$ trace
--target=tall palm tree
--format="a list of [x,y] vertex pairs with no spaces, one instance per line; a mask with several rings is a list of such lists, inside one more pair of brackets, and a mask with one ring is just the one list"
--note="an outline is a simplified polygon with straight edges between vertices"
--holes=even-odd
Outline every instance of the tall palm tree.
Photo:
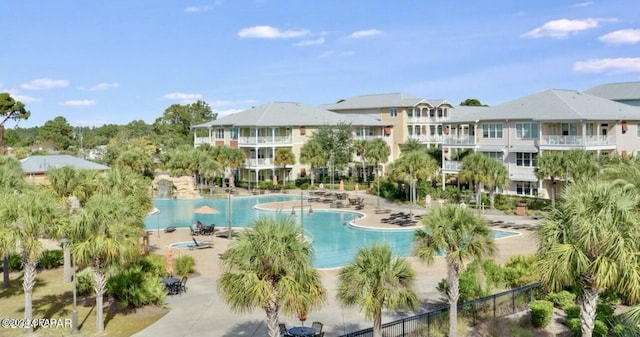
[[62,199],[67,209],[70,213],[82,205],[94,194],[101,184],[98,171],[93,170],[79,169],[67,166],[53,169],[47,172],[48,185],[55,195]]
[[391,166],[391,174],[398,178],[405,180],[405,179],[409,180],[410,192],[410,213],[413,218],[413,205],[416,199],[416,189],[417,179],[426,179],[432,177],[438,171],[437,162],[424,151],[410,151],[402,154]]
[[637,210],[640,200],[639,194],[607,182],[597,181],[573,183],[566,188],[563,194],[564,201],[546,218],[538,232],[538,252],[539,258],[536,266],[537,272],[543,284],[556,291],[571,285],[578,285],[582,290],[580,315],[582,336],[591,337],[593,332],[597,301],[600,293],[610,288],[626,294],[631,301],[640,300],[640,261],[637,256],[640,239],[640,232],[637,225],[640,221],[640,216]]
[[315,172],[316,168],[326,163],[327,159],[326,160],[327,155],[323,149],[321,143],[317,140],[312,138],[305,143],[301,148],[299,161],[303,164],[310,165],[310,174],[311,186],[314,186]]
[[271,337],[279,337],[278,317],[281,308],[285,314],[295,316],[308,313],[311,309],[319,307],[326,295],[326,291],[322,286],[318,272],[312,267],[312,246],[302,238],[301,228],[290,218],[262,218],[254,219],[251,229],[240,234],[221,257],[224,272],[219,281],[219,288],[224,301],[228,303],[232,310],[239,312],[247,312],[257,308],[265,309],[267,326]]
[[380,208],[380,164],[388,163],[388,158],[390,153],[389,148],[386,142],[381,138],[375,138],[369,142],[368,142],[366,151],[365,156],[368,161],[373,162],[376,169],[376,176],[378,193],[377,204],[377,208]]
[[285,148],[277,148],[274,158],[274,164],[278,166],[282,165],[284,169],[285,173],[284,184],[286,184],[287,170],[287,165],[295,165],[296,161],[295,155],[289,146]]
[[228,184],[230,188],[235,187],[233,172],[236,169],[245,162],[246,158],[245,153],[241,149],[224,146],[220,150],[219,155],[217,159],[223,168],[225,172],[229,177],[229,184]]
[[564,155],[561,151],[546,151],[541,155],[537,159],[536,177],[541,180],[549,178],[551,182],[551,197],[552,207],[555,207],[556,195],[557,195],[556,186],[557,179],[567,179],[567,164]]
[[486,183],[489,190],[490,208],[493,209],[495,202],[495,193],[497,188],[504,188],[508,185],[510,180],[507,171],[505,167],[499,160],[493,159],[487,157],[484,169],[486,174]]
[[382,312],[383,308],[391,309],[406,308],[414,309],[418,303],[417,296],[413,290],[415,278],[415,274],[410,265],[405,259],[392,257],[392,248],[387,244],[379,244],[369,247],[361,248],[358,252],[353,263],[346,266],[340,271],[336,296],[339,302],[347,306],[359,305],[364,312],[366,319],[373,320],[373,337],[382,337]]
[[459,174],[460,178],[464,181],[470,182],[472,184],[475,194],[475,201],[476,207],[481,207],[481,197],[482,185],[487,179],[486,164],[489,159],[487,156],[481,153],[474,153],[464,157],[462,160],[462,165]]
[[619,160],[612,161],[605,166],[603,172],[603,178],[626,189],[634,190],[636,193],[640,193],[640,161],[637,159],[621,159]]
[[426,147],[416,138],[408,138],[406,142],[400,145],[401,154],[410,152],[415,151],[426,151]]
[[146,152],[143,149],[136,148],[130,149],[120,153],[115,162],[115,167],[122,169],[127,169],[144,176],[152,172],[153,170],[153,160],[151,156]]
[[120,194],[129,196],[131,204],[130,207],[136,211],[138,215],[145,217],[152,208],[151,192],[150,194],[149,186],[145,179],[141,176],[132,172],[115,169],[111,169],[100,181],[100,185],[96,192],[107,195]]
[[107,278],[106,274],[109,267],[124,264],[134,259],[140,252],[139,240],[143,232],[143,217],[136,203],[136,199],[130,195],[117,192],[109,194],[97,194],[92,197],[83,208],[72,215],[70,226],[70,234],[72,243],[71,250],[75,259],[82,265],[90,265],[94,272],[96,299],[96,328],[98,332],[104,331],[103,307],[103,300],[106,287]]
[[448,337],[455,337],[457,328],[457,306],[459,298],[459,280],[461,271],[464,270],[464,263],[472,259],[478,259],[493,254],[495,247],[490,230],[485,219],[473,213],[471,209],[455,205],[448,205],[431,211],[422,219],[423,227],[415,232],[414,246],[418,257],[428,264],[433,263],[435,255],[444,253],[447,266],[447,296],[450,308],[449,331]]
[[363,182],[366,182],[366,165],[367,157],[366,152],[368,148],[369,141],[365,139],[359,139],[355,141],[353,145],[353,149],[362,162],[362,176]]
[[[21,256],[23,268],[24,312],[24,318],[26,322],[30,322],[32,318],[32,295],[36,280],[36,265],[46,250],[39,238],[57,238],[61,233],[63,226],[63,209],[54,199],[45,193],[39,192],[26,191],[18,194],[10,193],[2,193],[1,197],[3,201],[0,205],[0,251],[5,254],[11,251],[19,251]],[[28,333],[33,332],[33,326],[27,326],[24,331]]]
[[573,181],[586,180],[592,179],[600,173],[598,163],[594,155],[584,150],[571,150],[564,154],[567,166],[567,177]]
[[[22,191],[25,187],[24,175],[19,162],[14,158],[6,156],[0,156],[0,193],[13,193]],[[3,253],[3,285],[5,288],[9,287],[9,273],[8,252]]]

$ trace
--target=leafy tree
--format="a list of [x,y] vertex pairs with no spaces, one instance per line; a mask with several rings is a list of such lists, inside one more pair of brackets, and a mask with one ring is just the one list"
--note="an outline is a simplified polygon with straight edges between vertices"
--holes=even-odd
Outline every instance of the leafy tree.
[[418,150],[412,150],[414,151],[405,152],[395,161],[391,165],[391,175],[401,180],[409,180],[410,192],[410,213],[413,218],[413,208],[416,198],[416,193],[417,179],[427,179],[433,176],[438,171],[437,162],[424,151]]
[[459,175],[462,180],[470,182],[474,189],[476,199],[475,203],[476,207],[480,207],[481,201],[482,184],[488,180],[487,173],[485,169],[487,161],[490,159],[485,155],[481,153],[474,153],[464,157]]
[[211,107],[205,102],[200,100],[196,102],[186,105],[173,104],[165,110],[162,117],[157,118],[153,124],[153,129],[157,134],[163,138],[163,148],[174,146],[173,144],[181,145],[190,144],[193,137],[191,126],[217,119],[217,114],[213,113]]
[[551,180],[551,197],[552,207],[555,207],[555,202],[557,193],[556,188],[556,181],[568,178],[567,169],[567,164],[564,155],[561,151],[545,151],[542,155],[537,158],[536,177],[541,180],[548,178]]
[[241,165],[245,162],[246,158],[245,153],[241,149],[225,146],[220,148],[220,152],[218,154],[217,160],[220,164],[224,170],[224,172],[228,174],[229,180],[229,187],[235,187],[234,180],[234,171]]
[[353,263],[346,266],[340,271],[336,296],[339,302],[347,306],[359,305],[364,312],[366,319],[373,320],[373,337],[382,337],[382,308],[392,309],[407,308],[413,309],[417,307],[418,301],[416,294],[413,290],[415,278],[415,274],[410,265],[405,259],[392,257],[392,248],[387,244],[379,244],[369,247],[361,248],[358,252]]
[[[0,155],[0,195],[9,196],[16,192],[20,192],[26,187],[20,163],[12,157]],[[3,283],[5,288],[9,286],[9,274],[8,251],[0,248],[0,252],[3,256]],[[1,222],[0,226],[2,226]]]
[[[36,265],[46,250],[39,238],[59,238],[63,224],[61,220],[62,209],[57,203],[44,193],[26,191],[18,194],[10,193],[5,193],[1,197],[3,201],[0,205],[0,251],[5,254],[11,251],[20,251],[23,268],[23,286],[25,302],[24,317],[25,321],[30,322],[33,314],[32,303],[33,290],[36,283]],[[25,327],[25,332],[33,333],[33,326]]]
[[[219,147],[214,147],[208,144],[202,144],[196,148],[197,169],[198,175],[212,182],[213,178],[217,177],[222,171],[222,166],[218,163],[217,158],[219,152],[221,148]],[[212,183],[209,190],[212,191],[213,185]]]
[[368,148],[368,143],[370,142],[364,139],[359,139],[354,142],[353,147],[355,153],[360,159],[362,163],[362,176],[363,182],[367,182],[366,175],[366,163],[367,159],[366,152]]
[[30,112],[27,110],[22,102],[14,100],[9,93],[0,93],[0,152],[4,151],[4,127],[5,123],[9,120],[18,121],[23,119],[25,120],[30,117]]
[[73,128],[64,117],[58,116],[53,119],[48,121],[41,127],[38,139],[43,142],[50,142],[56,149],[65,150],[71,145],[73,136]]
[[319,141],[312,138],[305,143],[301,148],[300,153],[300,163],[310,165],[310,173],[311,185],[314,185],[315,174],[316,168],[326,163],[325,154],[322,146]]
[[459,104],[462,106],[485,106],[487,105],[483,105],[478,99],[472,98],[468,98]]
[[447,295],[449,302],[449,337],[455,337],[457,333],[457,308],[459,296],[459,284],[460,274],[464,267],[465,262],[472,259],[479,259],[491,255],[495,250],[495,245],[491,236],[491,232],[484,218],[473,213],[471,209],[455,205],[448,205],[431,210],[422,220],[423,228],[416,231],[414,245],[419,258],[429,264],[433,263],[435,255],[444,253],[447,266]]
[[283,166],[285,172],[285,176],[284,183],[286,184],[287,169],[287,165],[295,165],[296,162],[295,155],[291,149],[292,148],[277,148],[274,159],[274,164],[278,166]]
[[[49,188],[53,191],[55,195],[62,199],[67,210],[71,213],[77,208],[83,206],[96,191],[100,185],[101,181],[98,175],[98,171],[78,169],[67,166],[53,169],[47,172],[47,176],[49,183]],[[77,200],[77,206],[74,200]]]
[[379,164],[387,163],[389,155],[389,148],[387,144],[383,139],[379,138],[375,138],[367,143],[367,148],[365,152],[365,157],[368,161],[373,162],[376,169],[377,189],[378,189],[377,208],[380,208],[380,177]]
[[173,175],[178,176],[188,175],[193,176],[196,171],[197,162],[194,162],[194,157],[196,157],[195,150],[192,145],[184,145],[171,149],[170,149],[163,152],[160,157],[161,166]]
[[430,147],[426,149],[427,154],[431,156],[433,159],[437,161],[438,165],[438,167],[442,167],[442,148],[438,147]]
[[144,176],[152,175],[153,169],[153,161],[152,157],[141,148],[134,148],[121,153],[116,160],[115,164],[116,168],[128,170]]
[[323,164],[327,164],[330,160],[332,165],[340,170],[344,169],[352,160],[353,152],[353,132],[350,124],[340,123],[338,125],[332,126],[326,125],[319,128],[318,131],[311,136],[311,140],[316,140],[320,145],[323,151],[324,159]]
[[326,291],[323,287],[318,272],[312,266],[312,249],[310,244],[301,238],[301,229],[290,217],[276,218],[264,218],[255,219],[250,230],[242,232],[239,236],[222,255],[221,259],[224,271],[218,284],[222,298],[235,312],[247,312],[257,308],[265,309],[267,325],[270,337],[279,337],[278,316],[281,309],[288,315],[296,316],[301,314],[305,315],[312,309],[320,306],[326,295]]
[[582,336],[592,337],[599,294],[608,289],[614,289],[624,294],[632,301],[640,300],[640,266],[637,254],[640,238],[637,224],[640,220],[637,209],[640,198],[638,194],[607,182],[597,181],[575,183],[567,186],[563,194],[563,202],[548,215],[538,232],[538,252],[539,258],[535,268],[543,283],[553,291],[558,291],[568,286],[577,286],[582,290],[580,317]]

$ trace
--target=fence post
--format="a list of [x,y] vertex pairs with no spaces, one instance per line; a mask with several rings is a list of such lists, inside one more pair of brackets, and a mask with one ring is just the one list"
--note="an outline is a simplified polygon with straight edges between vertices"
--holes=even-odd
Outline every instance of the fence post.
[[495,294],[491,297],[493,297],[493,318],[495,321],[496,317],[496,296]]
[[406,318],[403,318],[402,321],[402,336],[405,336],[405,330]]
[[512,290],[512,310],[511,314],[515,313],[515,291]]
[[430,337],[430,321],[431,313],[429,313],[431,312],[427,313],[427,337]]

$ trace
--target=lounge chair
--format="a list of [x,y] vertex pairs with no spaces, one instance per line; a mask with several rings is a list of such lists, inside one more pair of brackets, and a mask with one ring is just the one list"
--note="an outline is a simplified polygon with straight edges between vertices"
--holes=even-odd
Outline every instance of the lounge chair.
[[288,331],[285,324],[284,323],[280,323],[279,326],[280,332],[280,336],[283,337],[292,337],[292,336]]
[[315,331],[315,336],[319,336],[322,334],[323,324],[323,323],[316,321],[315,320],[312,324],[312,327]]
[[171,233],[175,231],[176,231],[176,227],[174,226],[169,226],[164,229],[165,234],[166,233]]
[[213,246],[211,243],[207,242],[200,242],[198,241],[194,238],[192,238],[192,239],[194,243],[196,245],[191,248],[194,249],[212,248]]

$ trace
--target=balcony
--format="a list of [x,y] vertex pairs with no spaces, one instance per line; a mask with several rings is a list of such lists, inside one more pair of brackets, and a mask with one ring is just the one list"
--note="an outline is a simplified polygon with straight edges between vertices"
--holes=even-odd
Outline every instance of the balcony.
[[437,117],[421,116],[415,116],[411,117],[408,117],[408,123],[441,123],[447,121],[448,121],[449,118],[444,116]]
[[250,158],[245,160],[244,167],[247,168],[270,168],[274,167],[273,160],[272,158]]
[[353,139],[356,140],[372,140],[378,138],[382,138],[385,136],[381,135],[355,135]]
[[602,136],[598,135],[586,136],[567,136],[547,135],[543,135],[541,138],[540,145],[546,146],[571,147],[578,147],[601,146],[615,146],[615,138],[611,136]]
[[461,170],[462,164],[462,162],[460,161],[444,161],[443,164],[443,171],[453,171],[457,172]]
[[446,146],[465,146],[469,145],[470,146],[475,146],[476,142],[475,136],[468,135],[464,135],[456,136],[451,135],[447,136],[443,136],[443,144]]
[[273,145],[292,144],[292,136],[250,136],[248,137],[239,137],[238,140],[239,145]]
[[432,143],[441,143],[443,139],[443,135],[411,135],[407,138],[416,139],[421,142]]
[[194,142],[194,146],[198,146],[204,144],[212,144],[213,142],[213,141],[212,137],[208,137],[208,136],[206,137],[195,137]]

